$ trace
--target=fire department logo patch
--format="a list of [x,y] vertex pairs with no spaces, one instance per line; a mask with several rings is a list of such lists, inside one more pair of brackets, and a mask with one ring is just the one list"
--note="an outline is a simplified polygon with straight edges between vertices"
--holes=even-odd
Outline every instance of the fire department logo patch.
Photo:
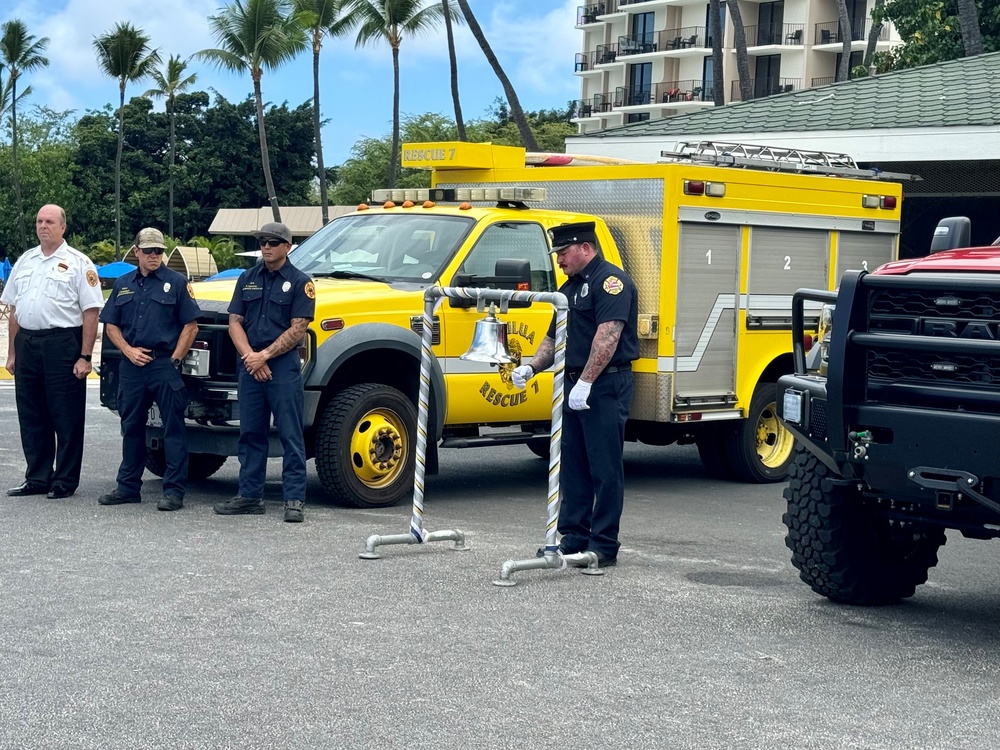
[[315,289],[313,281],[308,281],[304,287],[304,292],[306,296],[310,299],[315,299]]
[[190,281],[187,285],[187,291],[189,295],[193,300],[195,296],[194,292],[194,289]]
[[617,276],[610,276],[603,282],[603,288],[605,292],[611,295],[618,295],[623,291],[624,287],[623,283]]
[[99,279],[96,271],[92,269],[86,272],[86,279],[88,284],[92,287],[96,287],[99,283]]

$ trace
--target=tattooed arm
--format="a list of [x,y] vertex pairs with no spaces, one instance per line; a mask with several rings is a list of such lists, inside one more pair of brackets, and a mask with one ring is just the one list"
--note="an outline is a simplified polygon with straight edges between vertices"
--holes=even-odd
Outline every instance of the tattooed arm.
[[598,378],[610,361],[616,350],[622,332],[624,328],[624,321],[612,320],[600,324],[595,335],[587,363],[581,375],[582,380],[592,383]]
[[290,327],[283,333],[269,346],[260,352],[267,360],[285,353],[291,350],[297,346],[304,336],[309,322],[307,318],[292,318]]
[[554,361],[554,340],[547,335],[540,344],[535,354],[532,359],[531,366],[536,373],[543,371],[552,365]]

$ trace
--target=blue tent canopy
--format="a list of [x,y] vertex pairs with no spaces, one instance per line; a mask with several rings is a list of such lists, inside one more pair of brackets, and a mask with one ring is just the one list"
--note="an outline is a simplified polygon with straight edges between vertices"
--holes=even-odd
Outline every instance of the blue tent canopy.
[[118,261],[97,267],[98,277],[106,279],[115,279],[136,269],[136,266],[122,261]]
[[242,274],[245,269],[235,268],[224,270],[208,278],[204,279],[204,281],[212,281],[238,277]]
[[4,258],[3,264],[0,264],[0,281],[4,282],[8,279],[10,274],[12,270],[12,266],[9,258]]

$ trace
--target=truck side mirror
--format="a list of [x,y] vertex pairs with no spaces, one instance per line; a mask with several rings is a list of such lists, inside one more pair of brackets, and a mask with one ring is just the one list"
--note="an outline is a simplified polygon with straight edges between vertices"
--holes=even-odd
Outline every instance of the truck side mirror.
[[934,232],[930,248],[931,254],[945,250],[957,248],[969,247],[971,242],[971,220],[967,217],[959,216],[945,218],[940,220]]

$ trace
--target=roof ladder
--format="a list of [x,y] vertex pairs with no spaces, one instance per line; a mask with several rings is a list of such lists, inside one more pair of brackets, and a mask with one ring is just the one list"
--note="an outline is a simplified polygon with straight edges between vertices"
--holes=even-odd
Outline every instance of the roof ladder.
[[661,157],[673,160],[684,160],[696,163],[720,166],[735,166],[772,171],[778,171],[889,180],[919,180],[920,178],[909,174],[885,172],[877,168],[865,169],[859,168],[853,158],[846,154],[753,144],[729,143],[713,141],[679,142],[677,151],[661,151]]

